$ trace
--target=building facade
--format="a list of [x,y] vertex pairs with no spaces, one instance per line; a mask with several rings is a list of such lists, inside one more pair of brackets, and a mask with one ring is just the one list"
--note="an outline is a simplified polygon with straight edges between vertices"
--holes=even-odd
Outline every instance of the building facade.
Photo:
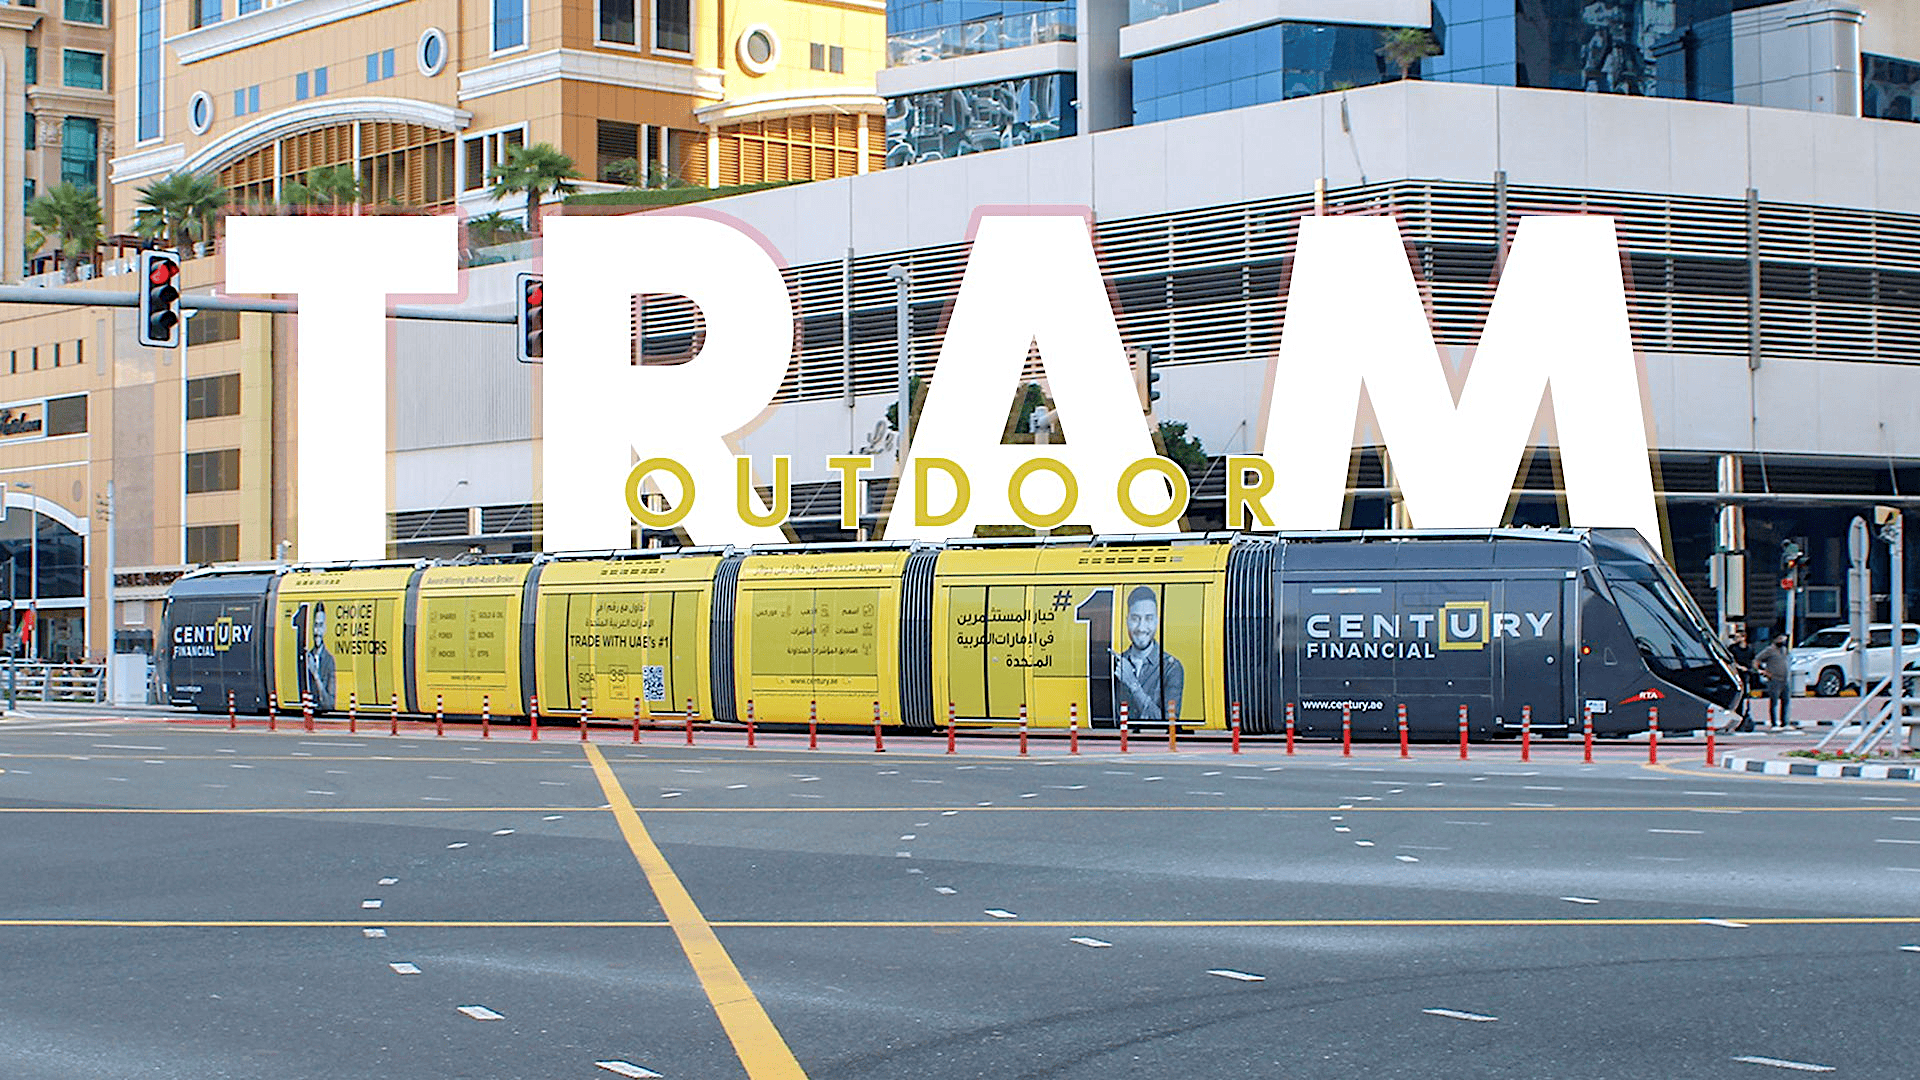
[[19,4],[0,7],[0,91],[8,105],[0,122],[0,281],[17,282],[28,267],[52,265],[56,242],[29,223],[26,208],[41,191],[63,182],[102,191],[105,165],[114,151],[113,104],[117,87],[112,69],[113,29],[110,25],[111,5],[104,0],[46,0],[45,5]]

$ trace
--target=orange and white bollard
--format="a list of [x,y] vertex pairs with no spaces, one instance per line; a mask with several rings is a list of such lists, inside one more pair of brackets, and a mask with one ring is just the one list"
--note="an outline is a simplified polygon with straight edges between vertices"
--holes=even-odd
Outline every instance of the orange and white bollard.
[[1402,702],[1397,709],[1397,723],[1400,751],[1400,756],[1404,759],[1409,757],[1409,737],[1406,706]]
[[1715,731],[1712,725],[1713,716],[1709,715],[1706,731],[1706,764],[1710,767],[1716,766],[1715,739]]
[[591,703],[589,698],[583,697],[580,704],[579,728],[580,742],[588,742],[588,722],[591,712]]
[[690,746],[695,746],[695,726],[697,715],[693,700],[689,697],[685,717],[685,745]]
[[956,753],[956,732],[957,728],[955,703],[949,701],[946,754],[952,755]]
[[1119,707],[1119,714],[1118,719],[1120,731],[1120,752],[1124,754],[1130,752],[1128,747],[1130,724],[1128,703],[1122,702]]
[[876,699],[873,704],[873,728],[876,753],[885,753],[882,731],[881,704]]
[[1342,757],[1350,757],[1352,753],[1351,726],[1351,706],[1342,706]]
[[756,742],[754,707],[754,702],[751,698],[747,700],[746,707],[747,748],[755,748]]
[[1467,705],[1462,704],[1459,709],[1459,718],[1458,722],[1459,734],[1459,755],[1461,760],[1467,760],[1469,756],[1469,728],[1468,709]]
[[1522,710],[1521,737],[1521,759],[1523,763],[1530,762],[1531,720],[1531,705],[1523,705]]
[[1290,756],[1295,753],[1295,706],[1292,702],[1285,705],[1284,719],[1285,723],[1286,745],[1286,754]]
[[277,732],[277,723],[278,703],[276,695],[270,692],[268,696],[268,731]]
[[808,749],[817,749],[817,735],[818,717],[817,700],[810,700],[809,707],[808,736]]
[[444,694],[436,694],[435,725],[436,738],[444,736]]
[[482,722],[482,733],[483,739],[490,739],[491,716],[490,703],[490,695],[483,693]]
[[230,689],[227,693],[227,709],[229,717],[229,730],[237,730],[237,714],[235,702],[235,692]]
[[397,690],[390,695],[390,736],[397,736],[399,712]]
[[1019,707],[1019,756],[1028,756],[1028,718],[1026,702],[1022,702]]
[[1231,702],[1230,711],[1231,735],[1231,753],[1240,754],[1241,720],[1241,709],[1239,701]]
[[1583,759],[1584,763],[1593,763],[1593,743],[1594,737],[1592,708],[1588,707],[1583,710]]
[[1069,754],[1078,755],[1078,728],[1077,703],[1070,702],[1069,711],[1070,715],[1069,724]]
[[314,730],[314,714],[312,698],[310,692],[302,695],[302,715],[304,731],[311,734]]
[[349,698],[349,734],[357,734],[357,691],[351,691]]
[[1658,764],[1658,752],[1659,734],[1658,711],[1657,705],[1649,705],[1649,764]]
[[640,731],[642,712],[642,698],[635,697],[634,702],[633,715],[631,733],[631,743],[638,746],[641,740]]
[[537,694],[532,694],[529,700],[529,719],[530,741],[539,741],[539,703]]
[[1166,714],[1168,722],[1168,752],[1177,752],[1177,736],[1178,732],[1176,704],[1173,699],[1167,699],[1166,704]]

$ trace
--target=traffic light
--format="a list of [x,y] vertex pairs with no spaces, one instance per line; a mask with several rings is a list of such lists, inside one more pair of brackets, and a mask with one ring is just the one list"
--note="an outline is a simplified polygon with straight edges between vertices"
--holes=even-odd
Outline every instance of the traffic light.
[[543,342],[544,319],[543,308],[543,281],[540,276],[529,274],[518,274],[516,325],[517,359],[523,363],[542,362],[544,353]]
[[1141,405],[1144,412],[1153,412],[1153,402],[1158,400],[1162,394],[1153,386],[1160,380],[1160,374],[1154,370],[1152,350],[1144,347],[1134,347],[1127,350],[1128,356],[1133,369]]
[[1806,557],[1801,544],[1795,540],[1789,539],[1782,542],[1781,549],[1781,557],[1782,589],[1791,590],[1797,588],[1800,569],[1805,565]]
[[138,266],[140,281],[137,334],[138,343],[143,346],[157,348],[175,348],[181,344],[181,314],[179,280],[181,269],[178,254],[168,251],[145,251],[140,254]]

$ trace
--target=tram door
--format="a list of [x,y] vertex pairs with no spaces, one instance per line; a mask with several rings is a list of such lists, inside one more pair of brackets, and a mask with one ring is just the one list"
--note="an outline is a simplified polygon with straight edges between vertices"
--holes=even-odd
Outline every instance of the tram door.
[[1564,680],[1571,677],[1570,658],[1576,630],[1565,607],[1566,582],[1563,576],[1510,579],[1502,583],[1491,632],[1498,645],[1494,710],[1497,730],[1517,735],[1522,727],[1523,709],[1530,707],[1533,730],[1563,731],[1568,723]]

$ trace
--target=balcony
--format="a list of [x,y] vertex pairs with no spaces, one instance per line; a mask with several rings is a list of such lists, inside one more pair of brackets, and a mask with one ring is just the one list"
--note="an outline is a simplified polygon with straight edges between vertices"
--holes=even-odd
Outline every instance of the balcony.
[[1220,0],[1129,0],[1129,24],[1138,24],[1148,20],[1191,10],[1220,2]]
[[1007,15],[952,25],[899,32],[888,37],[888,65],[898,67],[1034,45],[1076,40],[1075,10],[1064,4],[1059,10]]

